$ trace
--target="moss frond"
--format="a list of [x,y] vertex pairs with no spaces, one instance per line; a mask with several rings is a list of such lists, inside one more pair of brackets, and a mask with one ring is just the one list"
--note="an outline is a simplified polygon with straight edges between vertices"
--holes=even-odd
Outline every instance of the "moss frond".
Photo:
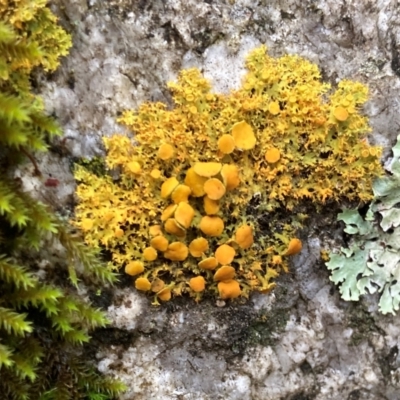
[[0,329],[3,329],[9,333],[15,336],[23,336],[27,333],[32,332],[32,324],[26,320],[28,314],[24,313],[18,313],[8,308],[0,307]]

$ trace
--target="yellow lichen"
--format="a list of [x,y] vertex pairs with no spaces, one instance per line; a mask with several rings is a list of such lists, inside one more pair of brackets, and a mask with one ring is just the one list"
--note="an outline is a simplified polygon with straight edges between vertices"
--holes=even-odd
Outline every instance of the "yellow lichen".
[[204,216],[201,220],[199,226],[199,230],[207,236],[216,237],[221,235],[223,231],[224,227],[224,223],[222,219],[220,217],[214,216]]
[[[135,276],[137,289],[147,291],[159,279],[165,280],[165,286],[155,293],[156,301],[188,293],[198,301],[206,291],[226,299],[249,295],[251,291],[269,292],[275,285],[274,281],[279,274],[288,270],[288,256],[298,253],[302,246],[296,232],[305,219],[292,211],[341,201],[366,202],[372,199],[372,181],[383,172],[379,160],[381,149],[369,145],[364,136],[370,131],[367,118],[358,112],[367,99],[368,89],[360,83],[344,80],[334,89],[321,81],[317,66],[300,57],[288,55],[275,59],[267,55],[265,47],[261,46],[249,55],[246,62],[247,72],[240,88],[228,94],[212,94],[209,82],[195,69],[181,71],[176,82],[169,84],[174,102],[174,109],[162,103],[143,103],[138,110],[125,111],[119,121],[133,131],[134,139],[121,135],[104,138],[107,153],[106,166],[113,174],[100,176],[79,165],[74,172],[78,182],[77,195],[80,202],[76,209],[75,225],[81,229],[87,244],[106,249],[106,254],[113,254],[109,267],[133,269],[132,263],[143,257],[147,268]],[[190,286],[191,278],[200,276],[205,279],[205,289],[197,292]]]
[[216,249],[215,253],[215,257],[221,265],[225,265],[230,264],[233,260],[235,256],[235,249],[227,244],[223,244]]
[[193,240],[192,241],[189,246],[189,251],[192,256],[197,258],[202,256],[203,255],[205,251],[207,251],[209,247],[208,242],[205,238],[200,237]]
[[198,277],[191,278],[189,281],[189,285],[191,289],[195,292],[201,292],[205,290],[205,280],[203,276],[196,276]]
[[220,151],[224,154],[229,154],[233,152],[235,148],[235,141],[232,135],[226,134],[224,134],[219,138],[218,143],[218,147]]
[[233,125],[232,130],[232,134],[236,147],[242,150],[249,150],[254,147],[256,143],[256,138],[253,129],[246,121],[241,121]]
[[214,281],[227,281],[231,280],[235,277],[236,273],[235,269],[231,266],[229,266],[225,265],[218,269],[214,275]]
[[239,283],[235,280],[230,280],[226,281],[222,281],[218,283],[218,288],[219,294],[222,299],[231,299],[239,297],[241,295],[241,291]]
[[209,199],[214,200],[218,200],[222,198],[226,191],[225,187],[222,182],[218,179],[214,178],[209,178],[204,184],[204,189],[205,193]]
[[138,261],[132,261],[126,265],[125,268],[125,272],[129,275],[134,276],[140,274],[144,271],[144,266],[142,262]]
[[208,270],[213,270],[218,266],[218,262],[216,258],[214,257],[209,257],[202,260],[198,263],[198,265],[201,269]]

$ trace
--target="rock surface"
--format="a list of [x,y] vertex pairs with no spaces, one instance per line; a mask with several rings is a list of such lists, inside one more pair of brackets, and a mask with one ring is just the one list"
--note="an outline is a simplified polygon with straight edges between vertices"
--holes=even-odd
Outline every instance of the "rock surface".
[[[291,53],[300,55],[319,65],[325,81],[335,84],[345,77],[369,85],[371,98],[365,109],[373,129],[370,140],[385,146],[387,157],[398,133],[400,122],[400,10],[396,0],[301,1],[287,0],[232,1],[164,0],[54,0],[51,5],[64,27],[73,34],[74,48],[50,80],[43,80],[42,89],[48,110],[59,118],[65,133],[61,144],[65,153],[42,161],[48,174],[59,179],[62,184],[47,191],[60,192],[59,205],[70,203],[73,193],[72,177],[68,172],[65,154],[77,157],[103,154],[100,137],[125,130],[114,121],[120,112],[148,100],[170,103],[170,97],[165,85],[183,67],[198,66],[211,81],[215,91],[224,92],[239,85],[246,52],[264,42],[273,56]],[[342,302],[320,258],[320,249],[340,244],[342,230],[331,214],[312,221],[304,235],[308,242],[300,256],[294,257],[290,274],[279,278],[277,289],[270,295],[253,295],[249,301],[225,304],[207,300],[199,304],[184,298],[158,308],[152,307],[147,299],[133,290],[128,280],[111,294],[106,291],[93,299],[108,308],[111,327],[95,334],[96,357],[100,370],[123,380],[130,387],[122,399],[182,399],[339,400],[400,399],[399,317],[377,315],[376,298],[365,298],[360,304]],[[52,201],[58,197],[51,192]]]

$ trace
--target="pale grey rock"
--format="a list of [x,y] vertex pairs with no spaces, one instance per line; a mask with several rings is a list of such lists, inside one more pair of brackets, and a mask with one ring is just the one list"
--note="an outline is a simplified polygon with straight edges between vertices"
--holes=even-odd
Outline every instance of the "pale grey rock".
[[[241,85],[245,53],[264,42],[272,55],[297,54],[319,65],[324,80],[334,85],[342,79],[358,80],[369,85],[371,98],[364,109],[372,124],[370,142],[384,144],[386,158],[400,130],[400,9],[396,0],[305,0],[212,1],[182,0],[88,0],[53,0],[52,6],[64,25],[73,33],[74,47],[57,72],[41,85],[47,109],[59,118],[64,130],[64,149],[69,155],[90,157],[103,154],[101,136],[127,132],[116,120],[122,110],[138,107],[144,100],[161,101],[171,105],[171,98],[165,83],[175,78],[181,68],[198,67],[211,81],[215,92],[226,92]],[[254,294],[247,304],[202,302],[198,305],[188,299],[181,299],[159,308],[151,307],[149,300],[134,291],[130,284],[116,291],[108,310],[114,334],[98,340],[97,362],[100,370],[125,382],[129,389],[120,399],[170,399],[339,400],[400,399],[399,317],[377,315],[374,295],[354,305],[342,301],[319,257],[320,251],[335,246],[343,240],[340,226],[334,225],[333,217],[324,215],[309,222],[304,251],[294,258],[290,273],[279,278],[276,290],[266,296]],[[44,187],[43,182],[35,178],[22,183],[41,196],[50,194],[60,207],[68,205],[73,195],[74,185],[67,158],[53,155],[42,163],[48,174],[59,178],[63,185],[57,189]]]

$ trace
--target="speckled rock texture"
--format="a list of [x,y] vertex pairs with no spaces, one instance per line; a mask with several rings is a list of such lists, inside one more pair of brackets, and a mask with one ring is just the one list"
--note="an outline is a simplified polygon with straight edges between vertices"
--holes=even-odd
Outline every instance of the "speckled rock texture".
[[[243,72],[244,54],[264,42],[272,55],[298,54],[319,65],[325,81],[335,84],[343,78],[361,81],[370,87],[370,99],[365,109],[373,128],[370,141],[385,146],[385,158],[389,156],[400,127],[400,7],[397,0],[237,0],[54,0],[50,4],[63,25],[73,36],[74,47],[57,72],[38,83],[48,110],[58,118],[64,129],[64,137],[56,146],[59,151],[40,161],[46,173],[61,181],[57,187],[47,187],[44,195],[60,208],[73,204],[73,179],[68,166],[73,157],[102,155],[101,136],[124,131],[115,121],[119,113],[149,100],[171,103],[166,82],[174,78],[181,68],[198,66],[211,81],[216,92],[226,92],[239,85]],[[111,326],[95,333],[90,352],[101,371],[125,381],[129,389],[120,399],[207,400],[221,399],[286,400],[398,400],[400,396],[399,316],[378,315],[376,297],[365,298],[359,303],[347,303],[341,300],[320,257],[320,248],[337,246],[343,243],[342,226],[335,221],[335,210],[330,214],[313,217],[302,234],[305,244],[303,252],[294,258],[290,273],[279,278],[277,290],[268,295],[254,295],[247,301],[224,303],[209,299],[197,304],[184,297],[157,308],[152,307],[148,299],[134,291],[130,281],[123,277],[119,287],[92,297],[96,304],[107,308]],[[33,183],[31,189],[41,192]]]

